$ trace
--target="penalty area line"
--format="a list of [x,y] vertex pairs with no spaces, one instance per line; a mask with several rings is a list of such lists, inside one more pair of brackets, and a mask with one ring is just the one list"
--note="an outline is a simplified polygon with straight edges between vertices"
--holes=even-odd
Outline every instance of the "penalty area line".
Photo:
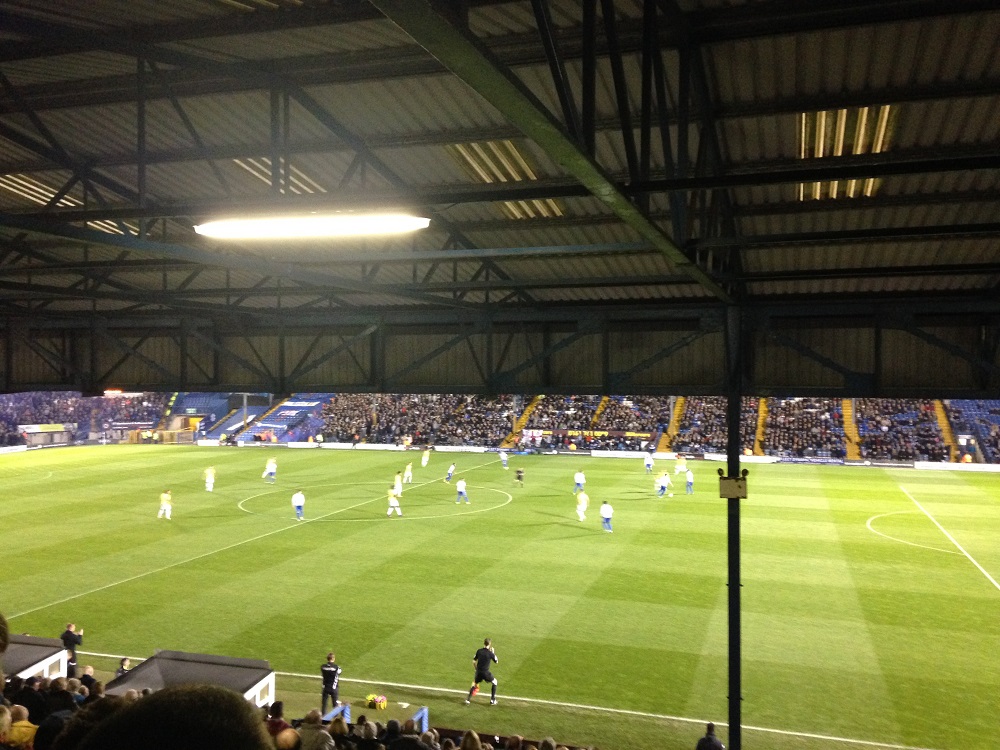
[[1000,585],[964,548],[938,521],[933,515],[902,486],[900,485],[901,490],[939,529],[957,548],[990,582],[994,587],[1000,590]]
[[[515,696],[500,694],[502,700],[598,712],[602,713],[647,718],[692,724],[706,724],[708,720],[609,707]],[[743,730],[787,736],[826,740],[832,742],[895,750],[935,750],[931,748],[848,738],[822,734],[744,725]],[[352,678],[341,678],[341,682],[393,687],[433,693],[466,695],[468,690],[446,688],[378,680],[371,680]],[[275,675],[320,680],[320,676],[300,673],[276,671]],[[729,727],[727,722],[715,721],[716,726]]]

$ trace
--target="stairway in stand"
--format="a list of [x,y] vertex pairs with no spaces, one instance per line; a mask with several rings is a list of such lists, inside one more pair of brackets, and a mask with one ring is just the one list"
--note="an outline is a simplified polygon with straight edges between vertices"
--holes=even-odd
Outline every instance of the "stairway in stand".
[[958,459],[959,450],[944,406],[942,400],[934,400],[934,408],[937,422],[942,434],[942,439],[949,450],[949,462],[956,462]]
[[766,428],[766,422],[769,410],[767,397],[758,399],[758,416],[753,451],[754,455],[760,456],[764,455],[763,443],[765,438]]
[[860,460],[861,456],[860,450],[861,442],[861,438],[858,430],[854,412],[854,403],[853,399],[846,398],[842,400],[842,414],[845,439],[846,458],[849,460]]
[[661,436],[657,448],[657,452],[665,452],[669,451],[676,436],[679,430],[679,426],[685,410],[686,398],[680,395],[676,400],[671,416],[671,419],[667,429]]
[[509,449],[515,447],[519,441],[521,433],[528,421],[532,413],[544,397],[544,395],[536,395],[515,422],[513,430],[502,442],[500,448]]

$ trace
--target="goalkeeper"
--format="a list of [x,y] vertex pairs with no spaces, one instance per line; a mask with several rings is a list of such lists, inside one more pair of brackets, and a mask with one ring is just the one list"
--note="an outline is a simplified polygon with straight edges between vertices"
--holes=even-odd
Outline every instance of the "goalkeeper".
[[478,691],[479,684],[485,681],[491,683],[491,705],[497,705],[496,693],[497,687],[497,680],[491,672],[490,667],[492,663],[498,663],[498,659],[491,644],[491,638],[485,638],[483,647],[478,649],[474,657],[475,673],[473,684],[465,701],[466,705],[470,703],[472,698]]

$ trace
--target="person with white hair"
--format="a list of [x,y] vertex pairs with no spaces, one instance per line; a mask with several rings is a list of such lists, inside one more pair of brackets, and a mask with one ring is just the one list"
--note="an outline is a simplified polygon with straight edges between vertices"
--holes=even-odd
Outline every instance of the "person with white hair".
[[323,727],[321,713],[319,709],[312,709],[305,715],[299,728],[300,742],[301,740],[300,750],[333,750],[335,743],[331,734]]

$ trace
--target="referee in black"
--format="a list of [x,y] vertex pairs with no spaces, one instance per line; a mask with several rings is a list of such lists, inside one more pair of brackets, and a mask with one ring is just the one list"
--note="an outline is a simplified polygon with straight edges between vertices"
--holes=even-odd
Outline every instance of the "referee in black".
[[478,691],[479,683],[486,681],[491,682],[491,705],[497,705],[496,693],[497,687],[497,680],[491,672],[490,667],[492,663],[498,663],[498,659],[491,644],[491,638],[485,638],[483,647],[477,650],[474,657],[475,675],[473,684],[464,703],[469,704],[472,698]]
[[339,680],[342,670],[340,666],[336,664],[334,652],[329,652],[326,661],[321,667],[321,673],[323,684],[321,702],[321,714],[326,715],[326,706],[328,697],[332,699],[332,708],[336,708],[339,704],[338,693]]

